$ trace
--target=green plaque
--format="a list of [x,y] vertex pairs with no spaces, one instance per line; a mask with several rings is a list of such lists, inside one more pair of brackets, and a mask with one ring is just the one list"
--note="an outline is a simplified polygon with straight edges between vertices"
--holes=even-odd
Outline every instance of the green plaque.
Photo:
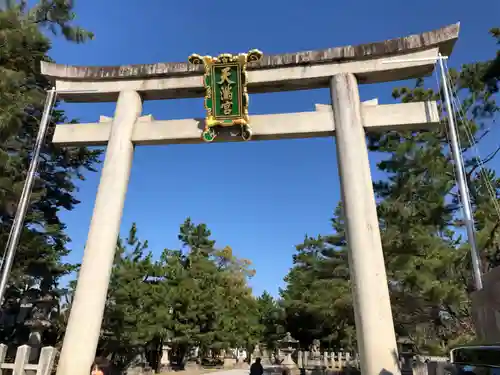
[[245,54],[234,55],[230,54],[222,54],[215,58],[210,56],[202,56],[194,54],[189,57],[188,61],[193,64],[203,64],[205,69],[204,79],[205,95],[205,101],[204,105],[207,113],[205,121],[205,127],[202,135],[202,139],[207,142],[213,141],[217,135],[217,127],[226,127],[241,126],[241,135],[244,140],[249,140],[252,134],[249,124],[247,82],[246,66],[248,62],[260,60],[263,55],[259,50],[252,50]]

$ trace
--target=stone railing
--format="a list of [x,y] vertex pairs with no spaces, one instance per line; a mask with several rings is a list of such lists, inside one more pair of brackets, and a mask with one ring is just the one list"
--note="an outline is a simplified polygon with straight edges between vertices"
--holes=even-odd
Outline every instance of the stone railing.
[[27,373],[30,373],[34,375],[50,375],[53,369],[57,351],[54,347],[45,347],[41,349],[40,356],[38,360],[38,363],[34,364],[29,363],[32,352],[32,348],[27,345],[20,346],[17,350],[14,362],[12,363],[4,362],[7,354],[7,345],[0,344],[0,373],[3,373],[3,370],[11,370],[13,375],[23,375]]
[[426,356],[418,355],[412,365],[412,375],[446,375],[445,369],[449,364],[449,357],[430,356]]
[[[353,353],[345,352],[323,352],[320,357],[320,366],[327,369],[341,369],[347,366],[359,367],[359,363],[357,354]],[[309,351],[298,351],[297,364],[298,368],[306,368],[317,365],[317,360],[311,360]]]
[[[297,367],[300,369],[311,369],[320,366],[323,373],[342,373],[341,371],[347,367],[359,369],[359,359],[357,353],[341,352],[324,352],[318,357],[319,359],[312,360],[309,351],[297,351]],[[424,375],[444,375],[444,369],[449,362],[449,357],[428,356],[422,355],[417,355],[407,363],[401,363],[401,369],[403,374]]]

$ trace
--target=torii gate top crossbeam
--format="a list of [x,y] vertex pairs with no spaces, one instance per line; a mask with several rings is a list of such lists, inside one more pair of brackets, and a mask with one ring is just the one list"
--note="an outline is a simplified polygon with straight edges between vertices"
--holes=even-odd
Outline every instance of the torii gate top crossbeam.
[[[433,31],[374,43],[276,55],[265,55],[261,61],[248,64],[248,93],[257,93],[321,88],[328,87],[329,77],[339,73],[354,73],[359,83],[373,83],[408,79],[425,76],[432,72],[439,53],[446,56],[450,55],[459,33],[460,24],[456,23]],[[72,66],[41,62],[41,73],[55,82],[57,91],[80,91],[77,93],[61,92],[58,96],[67,101],[78,102],[102,102],[115,101],[120,91],[131,90],[140,92],[144,100],[202,97],[204,93],[202,78],[203,74],[203,67],[186,63],[166,63],[114,66]]]

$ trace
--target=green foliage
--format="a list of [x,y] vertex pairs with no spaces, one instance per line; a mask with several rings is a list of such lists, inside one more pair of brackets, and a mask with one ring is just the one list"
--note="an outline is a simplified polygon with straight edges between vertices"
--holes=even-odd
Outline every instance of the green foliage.
[[[37,4],[26,13],[26,17],[28,21],[40,25],[49,29],[52,33],[56,35],[60,32],[66,39],[78,43],[82,43],[94,38],[93,33],[89,32],[82,28],[71,24],[71,22],[77,17],[73,11],[74,5],[74,0],[39,0],[38,4]],[[24,0],[21,4],[21,10],[26,9],[26,3]]]
[[147,242],[143,243],[137,239],[135,224],[131,229],[128,240],[119,240],[117,247],[117,255],[113,269],[103,327],[103,335],[100,346],[104,354],[112,354],[114,361],[123,366],[135,355],[148,344],[154,343],[159,346],[167,340],[173,348],[175,359],[182,362],[189,348],[198,345],[204,354],[210,349],[216,352],[229,347],[249,347],[257,342],[259,331],[258,304],[247,284],[247,279],[254,274],[249,261],[235,258],[230,247],[216,248],[206,224],[195,224],[188,218],[180,228],[179,239],[183,247],[178,250],[165,249],[158,260],[153,260],[150,253],[146,254]]
[[[484,78],[488,85],[494,92],[498,92],[499,87],[498,87],[500,80],[500,51],[498,49],[496,59],[492,60],[486,73],[484,76]],[[490,29],[490,34],[495,38],[498,45],[500,45],[500,27]]]
[[220,349],[230,345],[235,346],[244,344],[247,327],[239,318],[247,318],[248,313],[255,310],[253,297],[250,290],[246,284],[246,278],[252,275],[252,271],[248,270],[249,262],[245,260],[241,261],[234,257],[230,247],[226,247],[221,250],[214,248],[216,242],[210,239],[211,234],[204,224],[194,225],[188,218],[181,228],[179,238],[184,248],[183,252],[178,251],[173,254],[167,250],[162,257],[176,270],[175,279],[171,277],[172,273],[164,275],[164,281],[173,293],[170,300],[173,308],[174,321],[170,329],[173,335],[173,340],[182,345],[199,345],[203,352],[211,348]]
[[158,316],[162,311],[157,309],[157,305],[162,302],[163,298],[161,289],[157,284],[148,282],[148,276],[155,273],[151,253],[145,253],[148,247],[147,241],[143,243],[137,238],[137,230],[134,224],[130,230],[128,238],[124,240],[118,239],[115,262],[110,283],[103,327],[103,338],[100,349],[107,353],[113,353],[115,358],[128,360],[135,354],[131,349],[146,342],[152,341],[156,334],[162,334],[162,323],[164,316]]
[[293,258],[294,266],[286,277],[287,288],[281,292],[285,309],[287,329],[305,347],[311,345],[314,339],[320,339],[326,347],[331,348],[353,349],[355,344],[352,327],[354,322],[350,289],[346,242],[343,221],[341,217],[341,205],[336,208],[336,216],[331,222],[336,233],[328,236],[306,237],[304,242],[297,246],[297,253]]
[[[373,184],[378,203],[378,212],[396,330],[399,335],[409,337],[421,351],[433,354],[443,354],[449,347],[473,340],[474,333],[470,312],[469,294],[473,286],[471,275],[469,248],[463,237],[464,229],[453,161],[449,148],[446,130],[442,128],[430,131],[392,131],[368,135],[369,149],[387,155],[377,168],[389,177]],[[293,267],[286,278],[287,286],[282,294],[287,311],[288,328],[306,346],[315,338],[320,339],[324,346],[352,347],[355,341],[346,247],[341,211],[338,207],[333,222],[334,236],[307,237],[303,244],[298,245]],[[471,151],[474,144],[489,134],[489,125],[500,108],[496,105],[497,81],[484,81],[485,74],[492,65],[491,60],[464,65],[460,71],[450,71],[451,80],[461,98],[456,115],[466,169],[466,173],[472,196],[479,248],[484,271],[499,265],[500,258],[498,229],[500,222],[494,201],[498,200],[500,181],[491,169],[480,170],[481,162]],[[418,79],[414,88],[398,88],[392,95],[403,103],[436,99],[441,104],[442,93],[424,87],[424,80]],[[483,159],[487,164],[496,154],[497,150]],[[447,121],[445,109],[440,107],[443,122]],[[498,39],[498,29],[491,32]]]
[[[24,2],[19,5],[10,4],[9,10],[0,12],[0,247],[5,247],[24,183],[45,101],[45,92],[50,83],[40,74],[40,61],[50,60],[47,54],[50,48],[50,41],[42,32],[42,28],[62,30],[67,39],[79,42],[86,40],[89,35],[71,25],[73,3],[65,1],[48,2],[44,1],[29,9]],[[65,233],[65,225],[58,219],[60,209],[72,210],[79,202],[75,197],[74,178],[83,179],[83,171],[93,170],[101,151],[91,151],[85,148],[61,148],[50,144],[55,124],[69,122],[63,111],[55,109],[52,115],[47,142],[43,145],[38,172],[31,197],[30,206],[25,222],[10,279],[6,299],[12,315],[18,310],[20,299],[30,287],[44,294],[50,294],[57,299],[66,291],[58,289],[58,279],[74,270],[75,266],[62,262],[61,258],[69,254],[66,245],[69,240]],[[26,335],[15,333],[21,331],[19,327],[4,325],[1,334],[13,343],[25,343]],[[49,341],[61,336],[53,332]]]
[[285,311],[283,307],[280,303],[281,302],[276,300],[266,291],[257,299],[258,311],[258,317],[259,327],[258,336],[260,343],[264,344],[269,351],[276,350],[277,342],[278,340],[282,339],[285,333]]

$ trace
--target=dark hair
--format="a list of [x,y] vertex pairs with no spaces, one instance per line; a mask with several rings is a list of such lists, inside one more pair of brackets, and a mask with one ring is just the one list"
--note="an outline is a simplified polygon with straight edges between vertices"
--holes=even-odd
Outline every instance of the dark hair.
[[96,368],[103,372],[104,375],[112,375],[112,370],[111,372],[112,367],[111,363],[107,358],[101,357],[97,357],[94,361],[91,368],[90,372],[91,372]]

